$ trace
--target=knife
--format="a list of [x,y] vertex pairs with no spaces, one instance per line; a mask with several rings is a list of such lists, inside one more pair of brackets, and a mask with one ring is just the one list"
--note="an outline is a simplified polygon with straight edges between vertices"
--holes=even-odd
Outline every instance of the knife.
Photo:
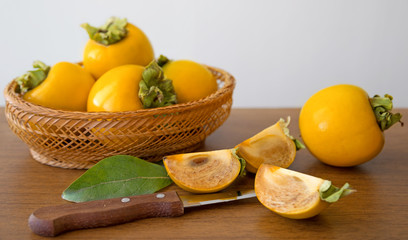
[[74,230],[89,228],[102,227],[130,222],[139,219],[154,217],[176,217],[184,214],[184,208],[194,207],[255,197],[256,196],[254,190],[247,190],[243,191],[233,191],[210,194],[192,195],[179,196],[176,191],[162,192],[159,193],[117,198],[62,205],[43,207],[38,209],[31,214],[28,221],[29,226],[34,233],[41,236],[56,236],[61,233]]

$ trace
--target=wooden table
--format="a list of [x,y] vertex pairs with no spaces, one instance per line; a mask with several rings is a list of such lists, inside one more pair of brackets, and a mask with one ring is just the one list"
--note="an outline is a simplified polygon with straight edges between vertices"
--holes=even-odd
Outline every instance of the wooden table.
[[[190,209],[186,209],[185,215],[177,218],[166,218],[146,219],[111,227],[83,230],[66,233],[59,236],[59,239],[274,239],[407,239],[408,232],[408,126],[402,127],[397,125],[385,132],[386,143],[382,152],[373,160],[357,167],[347,168],[338,168],[325,165],[317,160],[306,150],[300,151],[290,169],[331,180],[334,184],[339,186],[348,182],[358,191],[332,205],[319,216],[306,220],[292,220],[280,217],[261,205],[256,198]],[[2,113],[0,118],[0,210],[0,239],[44,239],[31,232],[27,224],[28,218],[32,211],[43,206],[67,203],[60,197],[63,190],[82,174],[85,170],[69,170],[42,165],[31,158],[27,146],[11,132]],[[229,118],[219,129],[207,138],[205,145],[201,150],[213,150],[233,147],[238,143],[273,124],[281,117],[292,116],[291,135],[300,136],[297,125],[299,109],[233,109]],[[253,185],[253,175],[240,179],[231,188],[250,189]],[[408,109],[398,109],[404,116],[408,117]],[[180,190],[177,186],[173,185],[166,189]]]

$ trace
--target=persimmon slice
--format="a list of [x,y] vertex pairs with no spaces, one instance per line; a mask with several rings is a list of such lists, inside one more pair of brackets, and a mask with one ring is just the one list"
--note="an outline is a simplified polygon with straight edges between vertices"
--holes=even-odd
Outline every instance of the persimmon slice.
[[268,164],[262,164],[259,168],[255,178],[255,192],[258,199],[265,207],[282,216],[295,219],[301,219],[313,217],[320,213],[332,203],[337,201],[342,197],[347,195],[354,191],[350,189],[347,183],[341,188],[334,187],[330,181],[298,172]]
[[195,193],[205,193],[216,192],[226,188],[238,177],[241,169],[241,164],[239,159],[229,150],[220,150],[205,152],[191,153],[172,155],[164,157],[164,165],[170,177],[178,186],[187,191]]
[[286,123],[282,118],[275,124],[267,128],[250,138],[242,142],[236,146],[238,156],[242,157],[246,162],[246,168],[249,172],[256,173],[257,170],[262,163],[267,163],[286,168],[289,167],[294,160],[296,155],[296,145],[293,138],[289,135],[287,126],[289,125],[289,119]]

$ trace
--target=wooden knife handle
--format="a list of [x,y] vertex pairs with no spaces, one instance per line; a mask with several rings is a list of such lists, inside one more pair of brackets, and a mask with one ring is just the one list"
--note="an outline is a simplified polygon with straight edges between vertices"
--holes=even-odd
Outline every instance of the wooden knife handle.
[[34,233],[43,236],[54,236],[67,231],[89,228],[101,227],[129,222],[138,219],[153,217],[173,217],[182,215],[184,212],[184,207],[182,202],[175,191],[167,192],[120,198],[68,204],[40,208],[31,214],[28,221],[31,229]]

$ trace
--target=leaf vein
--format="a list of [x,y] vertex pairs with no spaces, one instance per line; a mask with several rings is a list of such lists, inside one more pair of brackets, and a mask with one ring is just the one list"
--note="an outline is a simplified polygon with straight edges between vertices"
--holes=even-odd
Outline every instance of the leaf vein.
[[106,182],[103,182],[86,187],[79,189],[75,192],[81,192],[86,190],[89,189],[96,187],[100,185],[104,185],[109,184],[119,183],[123,182],[124,183],[132,180],[141,179],[169,179],[169,177],[134,177],[132,178],[123,179],[119,180],[115,180]]

